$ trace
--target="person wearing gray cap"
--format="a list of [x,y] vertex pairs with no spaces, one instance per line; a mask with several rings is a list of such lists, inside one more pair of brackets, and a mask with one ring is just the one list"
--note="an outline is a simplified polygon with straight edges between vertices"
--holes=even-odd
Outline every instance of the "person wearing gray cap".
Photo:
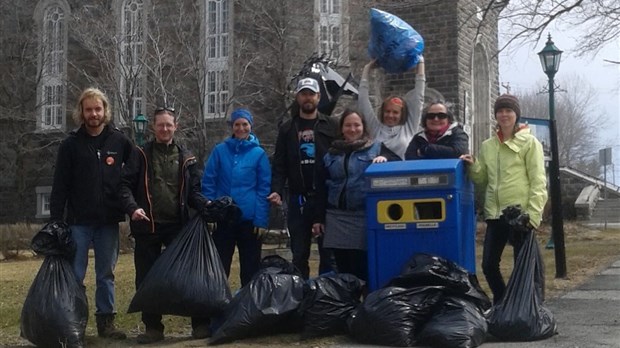
[[[316,183],[317,171],[323,167],[322,160],[331,143],[338,135],[338,123],[336,119],[318,112],[318,105],[321,97],[319,83],[315,78],[306,77],[298,81],[295,91],[295,100],[296,104],[292,112],[292,118],[284,122],[279,128],[272,165],[272,190],[268,198],[272,204],[281,205],[285,186],[288,182],[288,208],[287,221],[290,237],[290,245],[293,256],[292,262],[301,272],[304,278],[308,279],[310,274],[309,265],[310,248],[312,239],[312,226],[316,210]],[[317,238],[320,256],[319,274],[326,273],[332,270],[333,258],[332,253],[322,247],[322,235]]]

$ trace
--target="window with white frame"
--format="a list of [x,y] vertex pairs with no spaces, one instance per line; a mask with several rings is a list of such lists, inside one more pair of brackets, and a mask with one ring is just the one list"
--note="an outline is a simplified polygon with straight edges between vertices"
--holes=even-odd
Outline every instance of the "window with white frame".
[[205,30],[204,34],[206,67],[205,80],[205,118],[210,119],[225,118],[230,92],[229,56],[230,44],[229,35],[230,31],[229,24],[230,19],[229,6],[230,2],[227,0],[205,0]]
[[120,45],[121,53],[120,62],[121,102],[125,105],[130,105],[130,115],[134,116],[140,114],[146,114],[144,99],[145,97],[144,80],[145,76],[143,68],[144,48],[145,33],[144,0],[125,0],[122,2],[121,17],[121,40]]
[[35,188],[35,192],[37,197],[37,205],[36,218],[48,218],[50,215],[50,206],[51,186],[39,186]]
[[57,4],[51,4],[43,11],[42,22],[42,27],[40,49],[39,51],[41,68],[41,78],[38,95],[40,108],[40,115],[37,123],[40,130],[63,129],[65,125],[65,110],[66,52],[67,42],[66,21],[67,15],[65,10]]
[[345,38],[347,27],[344,23],[343,18],[344,18],[342,0],[318,0],[319,21],[317,34],[318,40],[319,54],[324,54],[329,58],[335,61],[340,65],[344,65],[348,64],[348,50]]

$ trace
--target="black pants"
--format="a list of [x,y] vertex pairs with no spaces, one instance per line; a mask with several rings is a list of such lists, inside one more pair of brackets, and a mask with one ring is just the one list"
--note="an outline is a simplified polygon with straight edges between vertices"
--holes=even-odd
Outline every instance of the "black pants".
[[339,273],[349,273],[354,275],[360,279],[368,282],[368,262],[367,251],[355,249],[333,249],[332,248],[338,270]]
[[251,221],[242,221],[237,223],[225,223],[227,222],[218,223],[217,228],[212,236],[222,262],[227,276],[229,276],[234,252],[236,246],[239,252],[240,273],[241,287],[250,282],[255,273],[257,273],[260,267],[262,243],[253,232],[254,227]]
[[[181,224],[161,224],[155,223],[155,234],[138,235],[134,236],[135,240],[134,262],[136,271],[136,290],[140,285],[155,262],[162,252],[162,247],[170,244],[182,229]],[[142,312],[142,320],[145,325],[147,330],[155,330],[163,332],[164,326],[161,321],[163,316],[158,313],[152,313]],[[209,325],[211,319],[203,317],[192,317],[192,329],[205,325]]]
[[506,287],[500,268],[501,257],[505,247],[510,238],[513,246],[514,256],[513,265],[523,244],[522,239],[512,240],[511,235],[513,232],[511,226],[502,218],[497,220],[486,220],[487,226],[484,242],[482,262],[482,269],[488,284],[493,294],[493,301],[495,305],[502,297],[505,291]]
[[[315,197],[306,197],[294,194],[289,196],[287,216],[287,223],[290,236],[290,246],[293,258],[292,262],[299,270],[305,279],[309,279],[309,261],[312,239],[312,227],[316,206]],[[333,254],[331,250],[323,247],[323,237],[318,237],[317,241],[320,260],[318,274],[328,273],[335,270],[335,263]]]

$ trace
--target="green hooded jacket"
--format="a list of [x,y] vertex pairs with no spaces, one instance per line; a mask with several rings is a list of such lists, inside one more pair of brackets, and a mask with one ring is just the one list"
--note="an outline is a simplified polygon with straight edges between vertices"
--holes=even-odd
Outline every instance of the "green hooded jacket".
[[476,189],[484,189],[484,219],[498,219],[503,209],[510,205],[520,204],[529,215],[533,226],[538,227],[542,219],[542,214],[547,198],[546,178],[542,145],[530,132],[529,128],[521,127],[510,140],[502,142],[497,134],[482,143],[478,159],[468,169],[470,177],[476,185]]

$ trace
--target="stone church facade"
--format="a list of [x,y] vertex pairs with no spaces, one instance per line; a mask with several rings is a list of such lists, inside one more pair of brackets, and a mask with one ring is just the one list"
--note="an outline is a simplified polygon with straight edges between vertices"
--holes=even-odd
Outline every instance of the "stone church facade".
[[[181,125],[180,136],[200,158],[206,159],[212,147],[228,134],[226,116],[233,107],[247,106],[256,114],[255,131],[268,152],[272,152],[278,122],[291,102],[291,81],[306,59],[314,53],[326,55],[332,61],[331,66],[343,76],[353,74],[353,85],[367,62],[369,8],[375,7],[394,14],[411,24],[424,38],[427,81],[426,99],[442,99],[453,103],[455,115],[470,134],[474,153],[490,132],[493,100],[498,95],[497,16],[501,8],[488,8],[496,3],[488,0],[395,1],[347,0],[296,1],[292,0],[112,0],[41,0],[31,1],[3,2],[0,27],[2,33],[0,113],[0,222],[41,221],[48,217],[51,185],[57,146],[75,126],[70,117],[81,89],[94,85],[105,91],[113,103],[114,124],[133,137],[132,120],[138,115],[150,115],[157,106],[171,106],[176,109]],[[373,89],[377,103],[387,94],[404,94],[414,86],[414,73],[388,74],[377,73]],[[349,97],[341,100],[335,114],[353,100]]]

